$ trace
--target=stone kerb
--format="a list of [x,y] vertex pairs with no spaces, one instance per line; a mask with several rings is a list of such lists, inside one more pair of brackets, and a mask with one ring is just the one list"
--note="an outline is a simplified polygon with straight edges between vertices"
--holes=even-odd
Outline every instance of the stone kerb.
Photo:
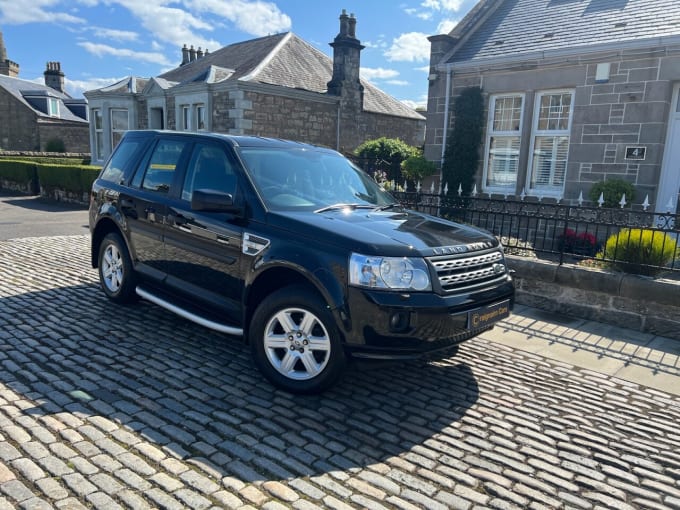
[[518,303],[564,314],[673,338],[680,340],[680,282],[639,276],[569,265],[560,265],[550,262],[507,255],[509,268],[514,269]]

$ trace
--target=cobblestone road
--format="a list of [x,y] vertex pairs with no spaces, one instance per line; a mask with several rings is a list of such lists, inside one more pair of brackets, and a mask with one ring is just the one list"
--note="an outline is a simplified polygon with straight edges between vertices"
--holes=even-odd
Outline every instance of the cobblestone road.
[[0,508],[192,508],[263,508],[267,509],[350,508],[498,508],[680,508],[680,398],[485,340],[472,340],[461,347],[458,356],[438,362],[390,365],[367,371],[352,370],[339,386],[322,396],[300,398],[272,389],[252,366],[247,351],[237,340],[200,328],[147,303],[122,308],[109,303],[96,285],[96,274],[88,265],[88,237],[81,236],[20,239],[0,243]]

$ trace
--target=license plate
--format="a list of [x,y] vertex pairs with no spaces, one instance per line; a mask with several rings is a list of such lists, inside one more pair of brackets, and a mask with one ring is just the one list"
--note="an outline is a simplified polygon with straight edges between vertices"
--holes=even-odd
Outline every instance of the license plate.
[[510,304],[509,300],[505,300],[505,301],[473,310],[468,312],[468,328],[473,329],[482,328],[493,324],[509,316],[510,314]]

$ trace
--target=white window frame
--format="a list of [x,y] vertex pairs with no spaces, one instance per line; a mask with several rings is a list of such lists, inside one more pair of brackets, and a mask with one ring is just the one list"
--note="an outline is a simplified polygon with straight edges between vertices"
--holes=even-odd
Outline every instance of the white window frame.
[[[482,184],[482,189],[487,192],[508,193],[514,193],[517,185],[517,179],[519,175],[519,149],[517,156],[517,173],[514,183],[503,186],[497,185],[487,185],[490,169],[489,169],[491,145],[492,138],[519,138],[518,147],[521,148],[522,142],[522,133],[525,105],[525,94],[509,92],[506,93],[490,95],[486,134],[484,164]],[[514,130],[494,130],[494,118],[496,103],[497,100],[506,98],[521,99],[519,124],[518,128]]]
[[180,130],[185,131],[192,131],[191,106],[188,104],[183,104],[179,106],[180,116]]
[[52,97],[48,97],[47,100],[47,104],[48,114],[52,117],[59,117],[60,113],[59,112],[59,100],[56,98]]
[[[574,109],[575,89],[557,89],[557,90],[538,91],[535,96],[534,109],[529,155],[529,160],[527,165],[526,186],[527,193],[534,196],[549,197],[553,197],[558,198],[563,196],[567,178],[569,145],[571,144],[571,128],[573,119]],[[540,137],[567,137],[567,157],[564,161],[564,173],[561,185],[532,187],[532,177],[535,169],[534,166],[536,139]],[[569,116],[566,129],[549,129],[539,130],[540,107],[542,98],[547,95],[563,95],[565,94],[571,94],[571,100],[569,110]],[[550,180],[554,180],[554,159],[553,161]]]
[[[114,107],[109,110],[111,146],[111,150],[115,149],[116,145],[120,140],[125,132],[129,130],[130,126],[130,111],[126,108]],[[114,129],[114,112],[125,112],[127,117],[127,121],[125,129]]]
[[[94,134],[94,160],[99,161],[103,159],[103,154],[105,150],[104,143],[104,119],[103,110],[100,108],[92,108],[90,116]],[[97,124],[97,120],[99,120],[99,127]]]
[[[207,129],[206,107],[204,103],[199,103],[194,105],[195,119],[196,131],[206,131]],[[201,111],[202,113],[202,120],[201,117]]]

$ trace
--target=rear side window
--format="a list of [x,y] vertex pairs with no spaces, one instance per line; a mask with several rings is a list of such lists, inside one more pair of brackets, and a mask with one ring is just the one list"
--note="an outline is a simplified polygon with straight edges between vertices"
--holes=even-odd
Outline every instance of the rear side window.
[[125,166],[132,160],[133,156],[141,144],[141,140],[127,139],[121,142],[104,168],[101,174],[100,179],[116,183],[121,184],[124,178]]
[[144,190],[163,193],[168,193],[173,182],[178,164],[184,150],[187,146],[188,142],[177,140],[160,140],[154,149],[142,172],[138,172],[139,176],[143,175],[141,186]]

